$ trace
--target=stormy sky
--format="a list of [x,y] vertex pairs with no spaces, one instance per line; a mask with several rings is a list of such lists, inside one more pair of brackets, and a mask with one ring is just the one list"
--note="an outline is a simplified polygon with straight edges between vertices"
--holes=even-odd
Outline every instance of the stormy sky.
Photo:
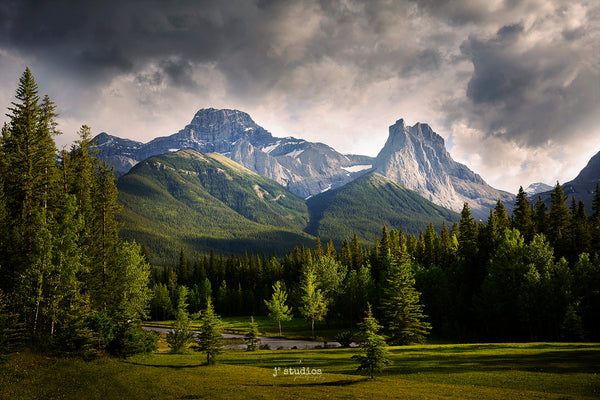
[[209,0],[79,1],[1,0],[0,5],[0,108],[10,107],[20,75],[29,65],[43,94],[47,94],[58,106],[60,129],[65,133],[56,139],[59,147],[71,145],[81,124],[90,125],[94,133],[102,132],[143,141],[177,132],[189,122],[197,110],[208,107],[241,109],[275,136],[292,136],[323,142],[345,153],[376,155],[387,139],[389,126],[402,117],[408,124],[427,123],[444,138],[452,156],[475,171],[493,186],[515,193],[519,188],[540,180],[549,184],[571,180],[600,148],[600,3],[595,0],[416,0],[382,1],[334,0]]

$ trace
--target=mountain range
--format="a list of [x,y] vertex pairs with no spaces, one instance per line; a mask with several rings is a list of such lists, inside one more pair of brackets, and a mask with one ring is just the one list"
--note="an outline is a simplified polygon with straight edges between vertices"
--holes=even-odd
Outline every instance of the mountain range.
[[194,258],[214,250],[218,253],[238,253],[246,250],[265,254],[284,253],[299,245],[314,246],[317,237],[332,241],[338,246],[355,233],[359,235],[361,241],[371,243],[381,232],[383,226],[417,234],[432,222],[439,229],[444,221],[450,224],[459,220],[458,214],[430,202],[416,193],[388,180],[374,172],[368,173],[344,186],[324,192],[305,201],[271,179],[264,177],[217,153],[200,153],[190,148],[154,156],[137,163],[129,172],[118,179],[119,202],[124,206],[119,218],[122,224],[121,235],[126,240],[135,240],[145,245],[154,264],[167,265],[176,258],[180,249],[184,248],[187,255]]
[[[438,229],[444,221],[450,225],[460,219],[459,212],[467,201],[475,218],[485,220],[499,199],[511,210],[515,195],[492,188],[477,174],[464,165],[454,161],[446,149],[444,139],[425,124],[406,125],[402,118],[390,127],[388,140],[376,157],[342,154],[327,145],[290,137],[276,138],[253,121],[248,114],[235,110],[202,109],[196,113],[190,124],[175,134],[143,143],[102,133],[95,138],[97,155],[115,168],[121,205],[122,236],[145,244],[155,262],[164,264],[174,259],[181,246],[191,255],[206,254],[211,248],[226,254],[246,249],[261,253],[284,252],[297,245],[313,245],[317,237],[339,244],[356,233],[363,242],[370,242],[380,235],[382,226],[417,234],[433,222]],[[600,152],[576,178],[563,186],[565,193],[584,200],[589,210],[600,172]],[[527,189],[549,200],[548,185],[534,183]]]
[[389,136],[385,145],[376,157],[360,155],[342,154],[329,146],[291,137],[277,138],[255,123],[248,114],[237,110],[221,110],[209,108],[198,111],[190,123],[177,133],[145,143],[119,138],[103,133],[96,137],[98,156],[114,167],[117,176],[127,173],[134,165],[151,156],[189,148],[204,153],[217,152],[261,175],[274,180],[298,196],[306,199],[350,182],[368,172],[376,172],[388,179],[418,193],[436,204],[457,212],[468,202],[474,217],[481,219],[487,218],[489,210],[499,199],[506,203],[512,201],[513,195],[493,188],[466,166],[453,160],[445,147],[444,140],[427,125],[419,123],[409,128],[401,118],[389,128]]

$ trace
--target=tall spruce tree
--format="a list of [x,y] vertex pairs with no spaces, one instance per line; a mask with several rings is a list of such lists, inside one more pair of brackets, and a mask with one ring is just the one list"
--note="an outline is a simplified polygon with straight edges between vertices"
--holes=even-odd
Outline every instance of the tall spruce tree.
[[529,243],[533,237],[535,229],[531,206],[527,198],[527,195],[521,186],[516,197],[515,206],[513,212],[512,226],[520,231],[526,242]]
[[56,133],[55,107],[46,95],[41,105],[37,85],[28,67],[20,79],[16,94],[16,102],[12,102],[10,121],[2,130],[0,171],[4,182],[5,204],[8,223],[5,227],[12,237],[4,251],[7,256],[7,274],[10,282],[4,286],[15,293],[15,304],[27,323],[32,334],[38,334],[38,328],[44,325],[48,326],[48,304],[47,281],[52,265],[52,256],[55,244],[53,228],[53,214],[58,208],[58,192],[57,170],[55,165],[56,149],[52,136]]
[[379,371],[386,365],[390,363],[388,356],[388,351],[384,336],[377,334],[382,327],[375,318],[372,313],[371,305],[369,304],[363,320],[359,325],[361,339],[360,344],[360,353],[352,357],[359,362],[358,371],[367,371],[372,379],[374,378],[374,372]]
[[216,356],[222,352],[222,338],[221,334],[222,330],[222,323],[219,317],[215,312],[210,296],[207,300],[207,305],[206,309],[202,311],[200,323],[201,325],[197,340],[199,344],[198,349],[206,354],[208,366],[216,363]]
[[428,317],[423,313],[423,306],[419,301],[420,294],[415,288],[415,279],[411,263],[407,257],[390,255],[389,264],[386,275],[386,283],[384,287],[380,305],[386,330],[391,342],[399,344],[423,343],[431,328],[430,324],[424,320]]
[[549,236],[548,231],[549,231],[548,212],[547,207],[540,196],[538,196],[538,199],[535,205],[535,209],[533,217],[534,218],[535,230],[536,233],[543,234],[547,237]]
[[167,334],[166,340],[173,353],[181,353],[185,351],[188,344],[194,340],[194,335],[191,329],[191,321],[188,309],[187,299],[188,295],[188,290],[186,286],[179,286],[177,289],[177,306],[175,312],[175,320],[171,326],[171,330]]
[[554,190],[551,194],[551,204],[548,217],[548,237],[551,244],[554,247],[557,257],[567,256],[569,249],[569,229],[571,214],[569,209],[566,205],[567,199],[561,185],[557,182]]

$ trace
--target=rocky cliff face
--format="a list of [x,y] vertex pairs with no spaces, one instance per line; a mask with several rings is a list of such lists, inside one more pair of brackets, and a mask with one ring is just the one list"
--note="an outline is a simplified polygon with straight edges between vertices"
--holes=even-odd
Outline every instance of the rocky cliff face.
[[462,210],[464,202],[468,202],[474,218],[484,219],[488,217],[490,208],[494,207],[498,199],[508,206],[514,201],[514,195],[492,188],[477,174],[464,165],[454,161],[446,149],[443,138],[437,134],[426,124],[418,123],[411,127],[407,126],[402,118],[389,128],[389,137],[384,147],[375,159],[374,170],[391,180],[407,188],[415,191],[434,203],[458,212]]
[[226,156],[251,170],[278,182],[300,197],[306,198],[349,182],[371,167],[371,163],[357,166],[357,161],[366,162],[369,158],[362,157],[350,158],[321,143],[313,143],[293,138],[275,138],[267,131],[255,123],[247,113],[235,110],[219,110],[210,108],[198,111],[192,120],[185,128],[170,136],[157,138],[146,144],[117,138],[103,133],[97,137],[98,156],[114,166],[117,175],[122,175],[138,162],[152,156],[189,148],[204,153],[217,152]]

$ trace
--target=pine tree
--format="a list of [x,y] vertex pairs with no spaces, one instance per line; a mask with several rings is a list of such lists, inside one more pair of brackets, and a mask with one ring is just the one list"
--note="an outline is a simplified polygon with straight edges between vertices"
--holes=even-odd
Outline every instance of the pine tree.
[[186,286],[179,286],[177,290],[177,305],[175,313],[175,320],[171,326],[171,330],[167,333],[166,340],[170,348],[172,353],[180,353],[185,351],[188,344],[194,340],[194,335],[191,329],[191,320],[189,315],[187,302],[188,290]]
[[459,226],[459,254],[464,259],[470,260],[474,259],[477,252],[477,235],[478,231],[477,226],[471,214],[468,203],[465,203],[461,215],[461,220]]
[[363,263],[363,251],[357,234],[354,234],[351,241],[350,246],[350,250],[352,262],[352,269],[358,269]]
[[512,226],[520,231],[526,242],[529,243],[533,237],[535,229],[531,206],[527,198],[527,195],[521,186],[517,195],[513,212]]
[[51,322],[50,331],[50,336],[54,335],[55,328],[62,323],[62,313],[72,305],[67,304],[68,294],[75,293],[77,287],[83,286],[80,280],[84,267],[82,261],[84,252],[80,246],[79,237],[83,224],[82,218],[77,215],[77,203],[74,195],[65,194],[64,200],[55,225],[54,238],[56,242],[52,265],[47,278],[49,300],[48,305]]
[[203,352],[206,352],[207,362],[208,365],[213,365],[216,361],[216,356],[222,352],[222,323],[219,317],[215,312],[210,296],[207,300],[207,307],[202,313],[200,323],[200,331],[197,339],[199,344],[198,349]]
[[386,365],[390,363],[388,355],[387,345],[383,336],[379,335],[378,332],[382,327],[373,316],[370,303],[363,320],[359,325],[360,333],[362,337],[360,344],[360,353],[352,357],[359,362],[358,371],[366,371],[370,374],[370,378],[374,379],[374,372],[379,371]]
[[569,235],[570,249],[569,260],[574,263],[578,258],[581,253],[590,253],[591,235],[591,231],[588,218],[585,211],[585,206],[582,200],[577,205],[573,204],[573,210],[571,214],[571,219],[569,229]]
[[569,246],[569,237],[568,233],[571,214],[569,209],[566,205],[566,198],[561,185],[557,182],[554,190],[551,194],[551,204],[548,219],[549,224],[548,237],[551,244],[553,246],[558,257],[567,255]]
[[58,208],[58,191],[57,169],[55,165],[56,149],[52,136],[56,133],[54,106],[47,96],[39,103],[38,87],[28,67],[20,79],[16,94],[17,102],[12,102],[10,122],[3,127],[0,151],[0,170],[4,187],[5,229],[9,232],[12,240],[5,244],[3,251],[7,261],[5,275],[10,279],[2,285],[16,296],[14,301],[18,306],[32,333],[37,334],[38,328],[48,322],[48,298],[46,293],[48,273],[52,268],[52,256],[55,244],[53,233],[53,214]]
[[350,245],[347,240],[342,241],[342,246],[340,256],[340,261],[344,266],[351,267],[352,265],[352,258],[351,254]]
[[359,319],[366,309],[367,304],[374,291],[374,283],[371,277],[370,269],[367,264],[362,266],[357,270],[351,270],[343,284],[343,302],[344,306],[341,313],[348,319],[353,321]]
[[406,259],[400,259],[395,256],[391,256],[387,274],[386,284],[384,287],[381,302],[381,308],[385,325],[391,341],[399,344],[422,343],[431,329],[430,324],[424,320],[427,318],[423,313],[423,305],[419,303],[420,293],[414,288],[415,280],[410,261]]
[[500,234],[503,234],[505,230],[510,227],[510,221],[508,217],[506,209],[503,204],[500,200],[498,200],[495,208],[494,213],[496,217]]
[[244,341],[247,345],[247,351],[254,351],[257,349],[260,342],[259,335],[258,324],[254,320],[253,316],[251,316],[250,330],[248,332],[244,337]]
[[535,205],[535,211],[533,216],[534,220],[535,228],[535,232],[538,233],[543,234],[548,237],[549,226],[548,217],[548,212],[547,208],[545,204],[542,200],[541,196],[538,196],[538,199]]
[[282,336],[281,323],[283,321],[288,321],[292,319],[291,308],[285,304],[287,299],[287,293],[283,285],[282,281],[278,281],[272,286],[273,290],[272,298],[268,301],[264,299],[264,302],[268,309],[270,318],[277,321],[279,326],[279,336]]
[[439,238],[437,233],[434,227],[432,222],[428,226],[424,236],[424,261],[423,265],[427,267],[438,264],[439,250]]
[[95,178],[93,198],[93,215],[90,246],[89,250],[90,288],[94,307],[101,309],[110,307],[109,302],[114,293],[112,282],[120,276],[117,254],[121,241],[118,235],[118,224],[116,220],[116,214],[121,208],[117,200],[118,193],[116,188],[113,169],[104,162],[97,169]]

